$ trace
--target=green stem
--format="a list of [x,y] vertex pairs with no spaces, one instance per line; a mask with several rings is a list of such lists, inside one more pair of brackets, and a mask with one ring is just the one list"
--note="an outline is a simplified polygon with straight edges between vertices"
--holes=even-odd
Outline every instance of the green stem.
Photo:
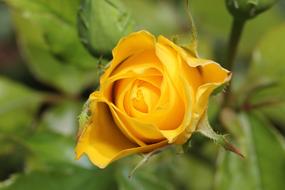
[[[237,19],[235,17],[232,23],[231,31],[228,44],[227,53],[226,57],[225,68],[231,71],[233,71],[234,65],[236,58],[238,47],[241,37],[243,29],[245,24],[245,20]],[[224,105],[228,105],[230,101],[231,97],[231,82],[225,94]]]
[[227,69],[231,71],[233,68],[234,63],[236,58],[237,52],[238,47],[239,43],[241,37],[245,22],[245,20],[234,19],[232,25],[230,36],[228,44],[228,48],[226,61],[225,66]]

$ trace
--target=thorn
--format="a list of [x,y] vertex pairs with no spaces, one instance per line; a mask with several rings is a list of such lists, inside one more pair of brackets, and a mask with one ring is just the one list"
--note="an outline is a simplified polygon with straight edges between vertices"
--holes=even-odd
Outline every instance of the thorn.
[[236,154],[242,158],[243,159],[245,159],[245,157],[238,148],[234,146],[234,145],[230,143],[225,139],[224,138],[224,142],[225,142],[223,146],[225,150],[231,151],[232,152]]

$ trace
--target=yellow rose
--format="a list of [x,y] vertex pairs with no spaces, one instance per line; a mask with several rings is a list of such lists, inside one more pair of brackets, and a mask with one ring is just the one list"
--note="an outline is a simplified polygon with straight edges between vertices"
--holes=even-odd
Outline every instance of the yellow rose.
[[77,159],[85,153],[94,164],[101,168],[103,168],[113,161],[128,155],[136,153],[146,153],[170,144],[181,144],[185,143],[196,129],[200,118],[206,113],[208,104],[208,99],[213,90],[230,79],[230,72],[224,69],[218,64],[213,61],[199,58],[162,36],[157,38],[145,31],[140,31],[131,34],[121,40],[113,51],[113,59],[100,80],[100,89],[91,94],[89,100],[90,117],[84,129],[79,138],[76,148]]

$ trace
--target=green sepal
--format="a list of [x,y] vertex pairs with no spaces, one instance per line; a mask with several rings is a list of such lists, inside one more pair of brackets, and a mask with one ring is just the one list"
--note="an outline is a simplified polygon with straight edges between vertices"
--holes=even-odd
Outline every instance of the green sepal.
[[90,100],[88,99],[85,103],[83,107],[82,111],[79,116],[78,118],[79,120],[79,126],[77,134],[77,141],[82,134],[83,134],[87,127],[87,124],[90,120],[91,113],[90,106]]
[[229,84],[228,82],[226,83],[225,83],[214,89],[214,91],[210,94],[213,96],[225,91],[225,90]]
[[224,149],[232,152],[238,155],[243,158],[244,158],[244,156],[240,151],[239,149],[229,142],[226,138],[227,135],[221,135],[216,133],[212,128],[209,123],[208,118],[206,113],[201,119],[201,120],[198,126],[197,131],[206,137],[211,139],[215,141],[214,142],[224,147]]
[[192,146],[192,142],[190,138],[188,141],[181,146],[181,152],[183,153],[187,153]]

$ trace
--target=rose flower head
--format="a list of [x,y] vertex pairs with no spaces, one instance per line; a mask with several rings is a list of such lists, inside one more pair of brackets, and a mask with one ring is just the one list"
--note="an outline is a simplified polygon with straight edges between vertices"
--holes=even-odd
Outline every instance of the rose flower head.
[[155,37],[147,31],[138,31],[130,34],[121,40],[113,50],[113,58],[108,67],[104,72],[100,79],[100,88],[91,94],[87,103],[87,111],[88,118],[82,124],[76,148],[76,154],[79,159],[85,153],[93,163],[100,168],[104,168],[112,162],[128,155],[138,153],[146,153],[154,151],[170,144],[183,144],[188,141],[192,133],[196,131],[202,117],[207,114],[208,100],[213,90],[230,80],[231,73],[213,61],[200,58],[193,53],[175,44],[163,36]]

